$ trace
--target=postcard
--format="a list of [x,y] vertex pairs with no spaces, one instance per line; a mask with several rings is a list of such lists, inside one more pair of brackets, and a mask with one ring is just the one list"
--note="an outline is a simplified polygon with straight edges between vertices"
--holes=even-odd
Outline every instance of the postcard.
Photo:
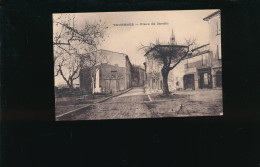
[[221,10],[191,10],[157,11],[112,12],[78,13],[53,13],[53,45],[55,88],[55,115],[57,121],[82,120],[127,119],[174,117],[219,116],[223,115],[222,74],[221,29]]

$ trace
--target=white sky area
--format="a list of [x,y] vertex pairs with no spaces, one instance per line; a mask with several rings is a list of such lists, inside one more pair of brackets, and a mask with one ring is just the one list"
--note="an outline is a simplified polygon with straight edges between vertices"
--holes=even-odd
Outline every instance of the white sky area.
[[[144,51],[138,49],[142,44],[146,46],[150,45],[150,43],[155,43],[157,38],[161,42],[169,43],[172,30],[173,30],[177,44],[184,44],[185,38],[196,38],[196,43],[199,45],[203,45],[209,43],[209,29],[208,22],[203,20],[203,18],[218,10],[180,10],[178,11],[151,11],[129,12],[111,12],[89,13],[75,13],[76,22],[79,26],[83,26],[86,22],[91,23],[96,22],[100,20],[105,23],[108,28],[106,32],[105,41],[99,44],[98,49],[104,49],[127,54],[132,64],[143,66],[145,59],[144,55]],[[114,24],[122,24],[124,23],[133,23],[135,26],[114,26]],[[59,78],[55,78],[55,85],[63,83],[62,78],[58,77]],[[166,25],[157,25],[157,23],[169,23]],[[150,25],[140,25],[140,23],[150,23]],[[56,16],[60,16],[60,14],[54,14],[54,20]],[[151,23],[155,23],[155,25],[151,25]],[[54,31],[55,31],[55,26],[53,27]]]

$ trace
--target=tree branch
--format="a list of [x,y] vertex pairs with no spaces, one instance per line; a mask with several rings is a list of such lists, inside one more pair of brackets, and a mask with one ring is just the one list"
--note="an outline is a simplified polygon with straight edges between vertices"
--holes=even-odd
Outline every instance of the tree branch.
[[178,60],[171,68],[170,66],[170,70],[171,70],[177,66],[189,53],[189,47],[188,45],[188,49],[185,55]]

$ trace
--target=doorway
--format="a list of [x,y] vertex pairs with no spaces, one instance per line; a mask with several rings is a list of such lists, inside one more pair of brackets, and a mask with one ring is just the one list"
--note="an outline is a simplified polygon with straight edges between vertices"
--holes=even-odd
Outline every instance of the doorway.
[[221,71],[217,71],[216,74],[216,87],[222,87],[222,72]]
[[190,74],[188,75],[184,75],[183,79],[184,85],[184,89],[190,89],[195,90],[194,75],[195,74]]
[[198,70],[198,76],[199,88],[201,89],[208,88],[212,88],[212,80],[211,69],[209,68],[205,69],[202,69]]

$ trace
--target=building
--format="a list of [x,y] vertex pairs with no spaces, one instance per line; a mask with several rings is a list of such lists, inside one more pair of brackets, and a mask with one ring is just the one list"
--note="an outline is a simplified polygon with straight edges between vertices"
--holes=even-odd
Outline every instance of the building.
[[126,54],[105,50],[98,50],[97,53],[98,55],[102,55],[102,60],[94,69],[95,73],[93,77],[90,76],[92,76],[90,68],[86,68],[81,70],[80,75],[80,89],[83,91],[93,92],[94,91],[95,93],[116,92],[124,90],[129,88],[132,86],[131,79],[131,68],[132,66],[130,61],[127,55]]
[[[163,78],[161,72],[163,65],[162,63],[155,60],[154,61],[153,57],[150,55],[154,53],[150,51],[148,51],[145,55],[145,69],[146,73],[145,78],[146,78],[145,82],[145,86],[151,91],[162,91],[163,87]],[[182,80],[184,73],[184,68],[183,62],[180,62],[174,69],[169,72],[168,77],[168,83],[169,91],[178,90],[182,88],[183,82],[182,84]],[[161,47],[170,47],[173,45],[177,45],[177,42],[175,40],[175,36],[172,30],[172,33],[170,37],[170,40],[169,44],[165,45],[161,45]],[[178,45],[180,47],[185,47],[187,46]],[[156,43],[159,44],[159,42],[157,39]],[[173,65],[174,64],[170,65],[173,66]]]
[[[148,56],[150,55],[146,55],[146,63],[145,61],[146,67],[145,82],[145,86],[152,91],[161,91],[163,88],[163,78],[161,72],[163,65],[159,63],[153,59]],[[183,88],[183,80],[182,80],[184,73],[184,63],[182,62],[180,62],[174,69],[169,72],[168,77],[168,83],[169,91],[171,91],[178,90]]]
[[162,81],[163,79],[160,70],[162,66],[162,64],[160,64],[156,61],[150,57],[149,53],[145,55],[146,74],[146,78],[145,85],[150,91],[161,90],[162,90]]
[[[202,19],[208,22],[209,26],[209,43],[198,47],[191,50],[191,53],[183,60],[172,70],[169,72],[168,79],[168,83],[169,91],[172,91],[182,89],[191,89],[191,90],[208,88],[206,89],[217,88],[222,87],[222,66],[221,43],[221,37],[220,14],[220,10],[219,10]],[[162,90],[163,82],[162,76],[160,71],[163,66],[146,55],[145,65],[146,73],[146,79],[145,84],[149,89],[158,91]],[[170,39],[170,43],[176,45],[175,37],[172,31]]]
[[212,60],[211,62],[212,70],[212,78],[213,88],[220,87],[222,87],[222,60],[221,41],[221,11],[219,10],[204,18],[203,20],[208,22],[210,31],[209,38],[210,39],[209,44],[210,56]]
[[133,65],[131,70],[132,80],[132,85],[133,87],[137,87],[144,86],[145,78],[145,70],[139,66],[137,66]]
[[139,86],[144,86],[145,82],[145,70],[141,68],[139,68]]
[[202,19],[209,23],[209,44],[204,45],[196,48],[192,50],[192,54],[188,56],[185,60],[185,74],[183,77],[183,89],[196,89],[213,88],[222,87],[222,70],[221,39],[220,16],[220,10],[219,10]]
[[192,50],[192,54],[191,54],[183,61],[184,63],[184,68],[183,85],[183,89],[196,89],[201,88],[199,89],[206,88],[212,88],[212,84],[211,65],[211,61],[209,53],[210,53],[209,48],[209,44],[207,44],[196,48]]

